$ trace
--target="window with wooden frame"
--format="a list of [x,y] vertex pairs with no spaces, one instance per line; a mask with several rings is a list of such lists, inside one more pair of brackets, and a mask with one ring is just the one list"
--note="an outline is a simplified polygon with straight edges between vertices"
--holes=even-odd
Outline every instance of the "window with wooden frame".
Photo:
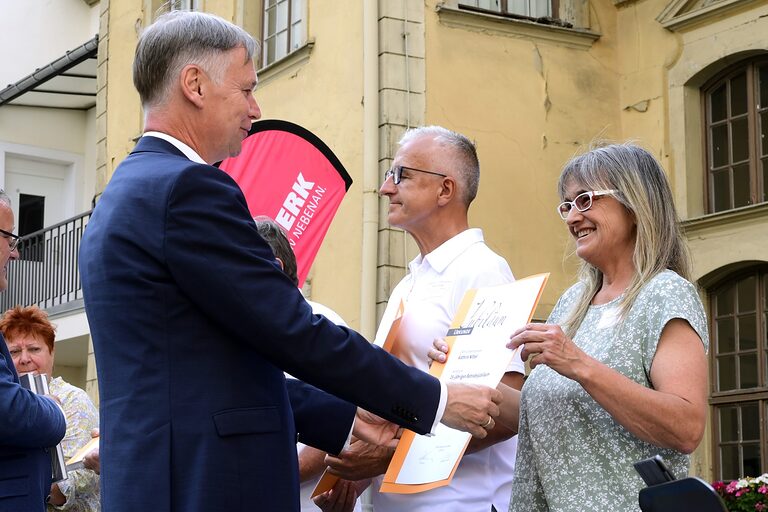
[[261,67],[267,66],[283,58],[303,45],[306,39],[305,6],[305,0],[263,0],[262,47],[262,58]]
[[713,408],[713,453],[716,480],[732,480],[748,475],[753,476],[762,474],[768,466],[768,432],[766,425],[768,415],[768,267],[762,266],[730,278],[710,291],[712,396],[710,401]]
[[170,10],[198,11],[201,7],[201,0],[174,0],[170,5]]
[[704,103],[705,116],[707,207],[709,214],[768,201],[768,56],[743,62],[727,70],[705,85],[702,96]]
[[558,18],[558,0],[459,0],[458,5],[464,8],[472,8],[480,10],[497,12],[504,14],[509,14],[534,18],[541,18],[545,17],[554,18]]

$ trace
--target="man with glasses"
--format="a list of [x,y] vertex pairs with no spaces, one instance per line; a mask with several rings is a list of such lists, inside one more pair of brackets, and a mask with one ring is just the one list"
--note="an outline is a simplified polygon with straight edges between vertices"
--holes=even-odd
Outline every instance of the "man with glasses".
[[[66,427],[64,414],[56,403],[49,397],[38,395],[22,387],[4,339],[0,336],[0,512],[15,512],[19,511],[42,512],[46,509],[46,499],[51,487],[51,458],[48,448],[57,445],[64,436]],[[17,246],[20,238],[13,233],[14,217],[9,196],[0,189],[0,239],[0,283],[0,293],[7,288],[7,263],[19,257]]]
[[[439,421],[483,437],[487,428],[481,426],[499,412],[500,392],[482,386],[443,384],[434,378],[407,367],[354,332],[313,314],[297,288],[280,270],[269,247],[259,236],[240,187],[213,163],[238,154],[252,123],[262,115],[252,92],[257,83],[254,39],[242,29],[210,13],[174,11],[160,17],[140,34],[132,73],[142,103],[146,128],[135,149],[116,169],[96,206],[82,240],[80,258],[85,307],[92,335],[100,383],[102,508],[110,512],[298,511],[296,439],[338,453],[349,434],[354,407],[347,417],[316,405],[320,391],[285,383],[283,371],[421,434],[429,433]],[[398,428],[374,422],[366,415],[354,425],[358,435],[365,416],[377,442],[391,441]]]
[[[480,169],[475,147],[467,137],[441,127],[430,126],[409,130],[402,138],[391,168],[386,173],[379,193],[389,199],[388,221],[390,225],[405,230],[416,242],[420,253],[409,265],[409,272],[393,290],[376,336],[376,343],[382,346],[402,304],[404,308],[394,351],[406,364],[428,371],[428,352],[435,338],[444,337],[466,291],[473,288],[510,283],[514,278],[506,261],[485,246],[481,229],[470,229],[467,216],[469,206],[477,194]],[[509,505],[517,439],[510,439],[515,433],[497,424],[485,439],[472,441],[449,486],[410,495],[378,493],[382,478],[375,479],[372,488],[375,512],[416,511],[489,512],[494,504],[500,511]],[[332,470],[344,478],[358,480],[381,474],[386,470],[394,450],[359,443],[353,444],[338,457],[328,457]],[[517,354],[503,381],[516,389],[522,388],[524,365]]]
[[21,239],[21,237],[6,230],[0,229],[0,235],[8,241],[11,252],[15,251]]

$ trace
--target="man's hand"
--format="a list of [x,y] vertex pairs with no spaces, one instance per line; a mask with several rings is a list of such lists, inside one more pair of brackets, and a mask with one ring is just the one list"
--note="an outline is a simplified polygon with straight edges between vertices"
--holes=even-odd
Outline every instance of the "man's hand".
[[365,410],[358,408],[353,429],[353,434],[359,439],[377,445],[392,447],[396,446],[403,430],[399,426],[381,418]]
[[349,447],[341,452],[338,456],[326,455],[325,464],[329,467],[328,472],[347,480],[360,480],[374,477],[385,473],[394,452],[393,448],[379,446],[360,441],[355,441]]
[[352,512],[359,494],[363,490],[358,490],[356,483],[345,480],[339,480],[330,490],[313,498],[315,505],[325,512]]
[[448,395],[445,411],[441,422],[452,428],[471,433],[475,437],[482,439],[487,435],[487,431],[492,429],[495,424],[494,420],[500,413],[499,405],[502,400],[502,394],[498,390],[479,385],[447,383]]

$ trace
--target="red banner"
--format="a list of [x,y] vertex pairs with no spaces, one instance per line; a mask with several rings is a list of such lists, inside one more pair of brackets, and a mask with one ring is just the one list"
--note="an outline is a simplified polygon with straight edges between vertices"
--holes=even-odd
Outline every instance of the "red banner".
[[336,156],[319,138],[307,130],[295,124],[279,120],[266,120],[253,123],[249,136],[244,140],[241,155],[221,161],[220,167],[234,178],[243,190],[252,216],[266,215],[278,222],[285,230],[297,259],[299,286],[302,286],[318,250],[345,193],[352,184],[352,180]]

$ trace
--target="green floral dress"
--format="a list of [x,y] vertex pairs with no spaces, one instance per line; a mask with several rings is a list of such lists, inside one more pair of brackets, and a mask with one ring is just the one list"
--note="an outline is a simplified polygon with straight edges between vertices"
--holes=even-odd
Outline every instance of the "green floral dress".
[[[632,467],[634,462],[660,454],[677,477],[687,476],[690,461],[686,455],[641,441],[619,424],[577,383],[542,365],[532,371],[522,390],[518,457],[510,507],[511,512],[547,511],[570,512],[639,511],[638,493],[645,485]],[[699,335],[706,350],[709,342],[705,314],[695,287],[673,271],[665,271],[654,277],[644,286],[624,322],[619,321],[617,299],[609,303],[590,307],[573,341],[586,353],[643,386],[653,387],[648,379],[662,329],[673,318],[685,319]],[[555,307],[547,323],[562,324],[580,296],[584,284],[579,283],[567,290]]]

